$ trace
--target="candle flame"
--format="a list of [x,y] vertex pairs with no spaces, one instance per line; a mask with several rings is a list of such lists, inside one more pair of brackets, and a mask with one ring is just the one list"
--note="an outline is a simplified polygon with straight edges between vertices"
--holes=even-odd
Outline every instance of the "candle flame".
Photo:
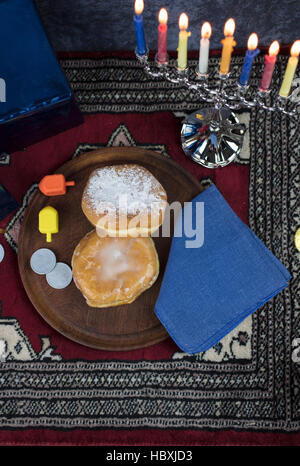
[[187,17],[186,13],[181,13],[180,17],[179,18],[179,26],[180,30],[186,30],[188,27],[188,15]]
[[210,24],[209,22],[205,22],[202,26],[201,31],[201,37],[209,39],[210,38],[212,33],[212,29]]
[[293,44],[291,48],[291,53],[290,51],[291,56],[296,57],[298,57],[300,53],[300,40],[296,40]]
[[135,5],[134,10],[135,8],[135,13],[138,15],[142,14],[142,13],[144,9],[144,1],[142,0],[135,0]]
[[249,50],[255,50],[257,48],[258,42],[258,37],[256,33],[252,33],[249,37],[247,46]]
[[224,27],[224,35],[227,36],[233,36],[235,29],[235,22],[233,18],[231,18],[227,20]]
[[164,24],[166,24],[168,20],[168,13],[166,9],[165,8],[161,8],[163,9],[160,9],[158,18],[159,22],[159,23]]
[[279,52],[280,46],[278,41],[273,41],[270,46],[269,49],[269,55],[272,56],[277,56],[277,55]]

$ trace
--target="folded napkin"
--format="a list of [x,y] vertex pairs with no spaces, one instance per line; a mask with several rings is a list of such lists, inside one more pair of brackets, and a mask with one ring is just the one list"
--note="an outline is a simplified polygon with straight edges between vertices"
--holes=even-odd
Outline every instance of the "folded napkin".
[[[182,227],[182,237],[173,237],[168,261],[158,299],[155,306],[155,313],[172,338],[183,351],[191,354],[207,350],[214,345],[250,314],[256,310],[287,286],[287,281],[292,277],[281,263],[234,213],[216,187],[212,185],[192,201],[192,208],[185,206],[177,219],[175,230],[177,235]],[[201,247],[193,247],[190,231],[184,232],[184,225],[192,225],[195,229],[196,204],[204,206],[204,229],[203,220],[197,230],[203,227],[204,239]]]

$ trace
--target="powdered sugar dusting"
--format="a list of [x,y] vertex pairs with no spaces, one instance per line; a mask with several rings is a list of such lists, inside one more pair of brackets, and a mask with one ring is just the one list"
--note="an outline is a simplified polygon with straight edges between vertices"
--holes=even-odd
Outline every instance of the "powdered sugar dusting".
[[165,201],[162,197],[161,185],[151,173],[136,165],[120,165],[116,166],[109,166],[98,169],[94,173],[90,178],[84,194],[92,208],[99,214],[114,212],[125,212],[130,215],[134,215],[147,209],[148,210],[160,208]]

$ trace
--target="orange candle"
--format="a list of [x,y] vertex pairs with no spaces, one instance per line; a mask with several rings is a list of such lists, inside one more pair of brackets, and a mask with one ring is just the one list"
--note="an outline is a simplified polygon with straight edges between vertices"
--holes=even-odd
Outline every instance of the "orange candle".
[[231,18],[225,22],[224,31],[225,38],[221,41],[223,45],[221,61],[220,66],[220,73],[223,74],[228,74],[230,67],[231,57],[234,47],[236,43],[233,36],[235,29],[235,22],[233,18]]

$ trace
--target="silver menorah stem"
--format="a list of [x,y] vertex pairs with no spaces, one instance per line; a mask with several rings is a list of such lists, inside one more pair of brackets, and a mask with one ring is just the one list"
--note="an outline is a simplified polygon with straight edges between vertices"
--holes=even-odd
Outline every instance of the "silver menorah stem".
[[[198,98],[206,104],[213,104],[213,106],[200,109],[190,115],[183,121],[181,133],[182,147],[186,155],[198,163],[208,168],[214,168],[226,166],[237,156],[241,149],[246,129],[245,125],[241,124],[233,111],[245,108],[251,109],[255,108],[270,112],[278,112],[292,118],[298,118],[300,102],[294,103],[290,102],[288,98],[278,97],[271,99],[270,92],[258,89],[252,98],[247,97],[249,86],[237,82],[233,89],[228,90],[227,84],[231,73],[224,75],[220,74],[217,88],[210,87],[208,81],[208,75],[201,74],[196,69],[196,79],[191,79],[188,68],[180,70],[168,63],[158,63],[156,59],[153,64],[149,64],[148,53],[142,56],[135,54],[147,75],[153,79],[164,79],[172,84],[183,86],[196,93]],[[271,101],[271,106],[267,103]]]

